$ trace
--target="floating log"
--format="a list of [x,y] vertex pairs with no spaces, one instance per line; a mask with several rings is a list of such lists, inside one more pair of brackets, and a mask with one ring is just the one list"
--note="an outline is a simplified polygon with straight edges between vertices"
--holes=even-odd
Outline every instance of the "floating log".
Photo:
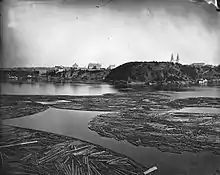
[[157,168],[156,166],[153,167],[144,172],[144,175],[150,174],[152,172],[158,169]]
[[4,145],[0,146],[0,148],[4,148],[16,146],[25,145],[39,142],[37,141],[29,141],[31,142],[18,143],[14,144]]

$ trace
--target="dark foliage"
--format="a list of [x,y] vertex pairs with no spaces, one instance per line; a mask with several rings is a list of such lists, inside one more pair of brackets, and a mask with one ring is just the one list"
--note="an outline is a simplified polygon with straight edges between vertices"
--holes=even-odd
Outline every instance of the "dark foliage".
[[134,81],[140,81],[142,82],[147,81],[145,82],[152,81],[168,81],[185,80],[190,78],[185,74],[185,73],[180,70],[180,64],[175,64],[168,62],[130,62],[122,65],[118,67],[113,70],[107,75],[105,80],[108,81],[113,81],[122,80],[129,81],[127,80]]
[[180,70],[185,74],[192,79],[196,79],[197,75],[197,71],[195,67],[188,65],[181,65]]
[[174,81],[185,81],[196,80],[199,78],[205,78],[210,79],[218,77],[217,74],[220,73],[220,69],[219,65],[214,68],[208,65],[207,66],[199,67],[195,67],[191,65],[183,65],[178,63],[168,62],[130,62],[119,66],[111,71],[107,76],[106,75],[105,81],[110,82],[125,81],[130,82],[150,82],[155,81],[160,82],[169,81],[173,82]]

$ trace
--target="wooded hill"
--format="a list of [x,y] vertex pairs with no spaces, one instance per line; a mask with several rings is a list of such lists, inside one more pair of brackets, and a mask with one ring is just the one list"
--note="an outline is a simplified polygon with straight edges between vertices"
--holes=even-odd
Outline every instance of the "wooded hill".
[[138,82],[167,81],[194,81],[201,78],[212,79],[216,78],[220,78],[220,65],[214,67],[207,65],[206,67],[206,65],[202,67],[197,67],[190,65],[183,65],[178,63],[166,62],[129,62],[119,66],[112,70],[111,71],[105,78],[106,83],[107,82],[122,81],[134,82]]

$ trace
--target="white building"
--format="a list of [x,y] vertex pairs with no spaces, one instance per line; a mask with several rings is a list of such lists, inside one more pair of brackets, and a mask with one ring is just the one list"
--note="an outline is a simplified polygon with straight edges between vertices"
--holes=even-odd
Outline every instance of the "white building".
[[190,65],[197,67],[201,67],[205,65],[205,63],[194,63]]
[[72,65],[73,70],[74,69],[78,69],[79,66],[75,63]]
[[65,67],[63,66],[55,66],[55,69],[56,73],[60,72],[64,72],[65,71]]
[[201,79],[201,81],[200,79],[198,83],[201,85],[207,85],[208,81],[207,79]]
[[89,63],[88,65],[88,69],[91,70],[100,70],[101,68],[101,64],[97,63]]

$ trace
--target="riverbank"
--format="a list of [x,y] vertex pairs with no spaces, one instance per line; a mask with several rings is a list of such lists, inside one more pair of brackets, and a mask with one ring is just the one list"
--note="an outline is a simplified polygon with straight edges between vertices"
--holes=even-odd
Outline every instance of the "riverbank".
[[16,82],[22,83],[23,82],[34,83],[38,82],[57,83],[71,83],[98,84],[106,82],[112,84],[116,87],[123,88],[135,85],[144,85],[154,90],[180,90],[187,86],[198,85],[219,85],[220,79],[219,65],[217,66],[204,65],[200,67],[198,67],[191,65],[183,65],[178,63],[166,62],[158,62],[152,61],[150,62],[131,62],[125,63],[111,70],[103,68],[98,69],[70,68],[72,67],[64,68],[58,68],[54,67],[48,68],[16,68],[0,69],[0,73],[2,78],[1,81]]
[[63,79],[59,78],[55,79],[57,78],[52,79],[48,79],[45,77],[40,77],[38,78],[22,79],[11,79],[1,80],[1,83],[10,83],[25,84],[29,84],[42,83],[59,84],[106,84],[106,83],[100,80],[79,80]]

